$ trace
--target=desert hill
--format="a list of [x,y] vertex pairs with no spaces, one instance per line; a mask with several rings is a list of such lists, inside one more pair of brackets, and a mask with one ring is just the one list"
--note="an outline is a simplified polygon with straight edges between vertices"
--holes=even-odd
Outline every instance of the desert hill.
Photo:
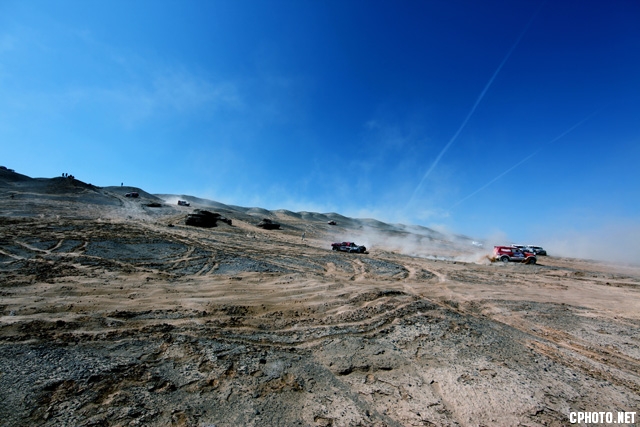
[[[72,178],[31,178],[0,168],[0,424],[10,426],[122,426],[133,425],[220,426],[568,426],[570,411],[593,411],[637,413],[640,404],[640,268],[549,256],[532,265],[491,263],[462,236],[448,236],[428,228],[344,217],[338,214],[243,208],[183,195],[150,194],[137,187],[97,187]],[[196,209],[210,210],[233,221],[210,228],[187,227],[184,219]],[[330,242],[345,240],[367,245],[366,255],[331,251]],[[255,225],[265,217],[283,225],[279,230],[263,230]],[[191,206],[177,206],[178,199],[191,201]],[[136,190],[138,199],[124,196]]]

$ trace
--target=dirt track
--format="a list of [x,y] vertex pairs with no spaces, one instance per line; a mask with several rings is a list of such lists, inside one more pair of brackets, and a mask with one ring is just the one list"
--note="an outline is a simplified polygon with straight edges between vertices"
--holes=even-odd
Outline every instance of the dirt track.
[[[207,230],[185,226],[183,218],[192,208],[144,206],[151,198],[125,199],[117,189],[90,189],[56,180],[55,191],[16,186],[4,189],[0,224],[0,415],[3,425],[58,425],[313,426],[516,426],[568,425],[569,411],[640,411],[640,268],[542,256],[538,265],[475,263],[410,256],[377,244],[365,255],[331,252],[328,245],[335,236],[360,233],[356,221],[345,219],[336,227],[328,226],[322,215],[242,209],[219,211],[234,221]],[[283,224],[283,230],[265,231],[253,225],[266,215]],[[398,234],[377,224],[379,233]]]

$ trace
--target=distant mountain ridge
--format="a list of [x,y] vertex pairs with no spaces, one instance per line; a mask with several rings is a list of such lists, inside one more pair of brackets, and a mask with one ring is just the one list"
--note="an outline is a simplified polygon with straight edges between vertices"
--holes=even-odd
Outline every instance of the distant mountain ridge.
[[[285,209],[269,210],[258,207],[246,207],[225,204],[220,202],[188,195],[164,194],[151,194],[138,187],[128,186],[112,186],[100,187],[88,184],[76,178],[65,177],[43,178],[32,178],[7,169],[0,169],[0,197],[20,200],[27,199],[44,203],[48,200],[60,202],[79,203],[107,206],[111,206],[116,209],[135,202],[124,197],[127,193],[136,192],[140,195],[136,202],[141,205],[152,203],[163,203],[164,209],[155,209],[153,214],[177,214],[190,212],[196,208],[211,210],[249,222],[266,218],[285,223],[289,220],[297,223],[301,221],[317,224],[326,224],[330,221],[337,222],[333,229],[336,235],[345,234],[345,230],[356,231],[376,230],[386,235],[395,236],[405,236],[412,235],[430,240],[446,241],[451,239],[465,241],[471,238],[459,235],[446,235],[430,228],[417,225],[391,224],[371,218],[351,218],[335,212],[325,213],[303,211],[295,212]],[[190,207],[177,207],[177,200],[185,200],[191,203]],[[14,210],[12,214],[19,214],[22,210]],[[171,207],[171,212],[165,209]]]

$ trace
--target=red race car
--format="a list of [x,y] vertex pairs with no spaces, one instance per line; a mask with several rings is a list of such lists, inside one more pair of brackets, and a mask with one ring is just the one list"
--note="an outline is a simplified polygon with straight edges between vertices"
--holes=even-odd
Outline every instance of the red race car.
[[512,262],[523,262],[527,264],[535,264],[537,260],[535,253],[529,252],[525,250],[518,248],[510,246],[494,246],[493,255],[493,261]]

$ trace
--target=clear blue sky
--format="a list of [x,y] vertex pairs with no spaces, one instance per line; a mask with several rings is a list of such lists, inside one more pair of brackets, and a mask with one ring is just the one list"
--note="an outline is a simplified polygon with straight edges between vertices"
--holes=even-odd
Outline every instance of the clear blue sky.
[[189,194],[235,205],[329,212],[437,227],[463,234],[564,248],[578,247],[577,256],[588,247],[600,252],[604,243],[616,243],[629,260],[640,260],[640,2],[635,0],[487,1],[464,0],[378,1],[291,0],[287,1],[70,1],[0,1],[0,163],[32,177],[53,177],[65,172],[99,186],[127,184],[155,193]]

